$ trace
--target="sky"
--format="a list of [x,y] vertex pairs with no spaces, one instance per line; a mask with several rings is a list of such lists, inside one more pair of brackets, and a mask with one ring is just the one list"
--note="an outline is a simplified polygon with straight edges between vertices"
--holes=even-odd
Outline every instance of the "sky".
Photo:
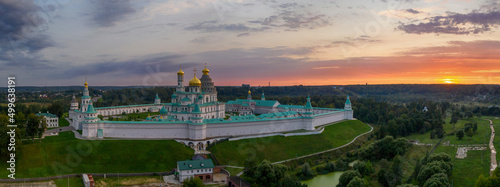
[[194,69],[198,69],[197,78],[201,77],[201,70],[206,65],[216,86],[237,86],[243,84],[255,86],[321,85],[372,84],[499,84],[500,78],[500,0],[323,0],[252,0],[166,0],[162,1],[46,0],[35,1],[23,0],[0,0],[0,75],[6,79],[0,82],[0,86],[7,86],[7,76],[16,76],[17,86],[64,86],[83,85],[86,78],[91,86],[157,86],[176,85],[177,78],[176,73],[181,65],[185,74],[185,85],[194,75]]

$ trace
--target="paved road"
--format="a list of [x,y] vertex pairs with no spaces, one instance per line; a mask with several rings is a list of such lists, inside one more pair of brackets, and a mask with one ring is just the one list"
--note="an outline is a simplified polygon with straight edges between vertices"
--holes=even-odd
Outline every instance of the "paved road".
[[496,168],[497,166],[496,155],[496,151],[494,145],[495,131],[491,120],[487,119],[485,120],[488,120],[490,122],[491,134],[489,145],[489,147],[491,151],[491,158],[490,175],[491,175]]

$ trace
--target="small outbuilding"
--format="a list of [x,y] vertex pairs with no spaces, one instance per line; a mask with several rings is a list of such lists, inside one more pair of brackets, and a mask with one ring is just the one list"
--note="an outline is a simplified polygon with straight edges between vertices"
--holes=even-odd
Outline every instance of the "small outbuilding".
[[194,160],[178,161],[177,164],[177,170],[179,179],[181,182],[191,177],[197,177],[201,179],[203,181],[213,181],[213,173],[214,165],[212,160],[210,159],[206,159],[202,160]]

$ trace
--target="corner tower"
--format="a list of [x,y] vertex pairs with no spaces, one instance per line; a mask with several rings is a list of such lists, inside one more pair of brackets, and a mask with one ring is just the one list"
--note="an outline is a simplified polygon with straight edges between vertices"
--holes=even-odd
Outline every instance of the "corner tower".
[[347,95],[347,99],[346,100],[344,109],[347,110],[352,110],[351,103],[349,97],[349,95]]

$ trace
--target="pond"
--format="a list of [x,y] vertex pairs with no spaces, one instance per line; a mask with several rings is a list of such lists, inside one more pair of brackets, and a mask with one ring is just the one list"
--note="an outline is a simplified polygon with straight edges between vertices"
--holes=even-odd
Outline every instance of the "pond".
[[315,177],[312,179],[306,181],[302,181],[303,184],[307,184],[308,186],[309,187],[317,187],[332,186],[336,186],[339,182],[340,175],[344,172],[333,172],[323,175],[319,175]]

